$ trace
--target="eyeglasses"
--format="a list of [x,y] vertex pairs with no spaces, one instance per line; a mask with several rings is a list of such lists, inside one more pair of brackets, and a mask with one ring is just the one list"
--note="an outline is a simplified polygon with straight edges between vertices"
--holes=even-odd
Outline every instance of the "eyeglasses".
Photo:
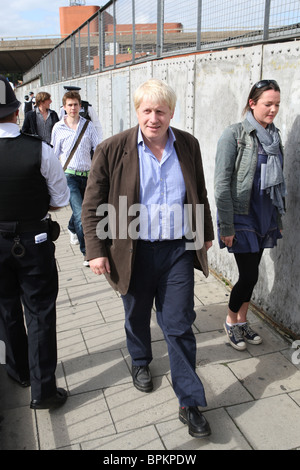
[[271,84],[275,85],[278,89],[279,87],[278,83],[274,80],[262,80],[258,82],[254,85],[254,88],[260,89],[261,88],[267,86]]

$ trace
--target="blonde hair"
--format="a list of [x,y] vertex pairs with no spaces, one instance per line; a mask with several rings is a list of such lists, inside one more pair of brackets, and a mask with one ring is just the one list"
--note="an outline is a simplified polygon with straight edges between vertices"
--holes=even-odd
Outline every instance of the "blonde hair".
[[150,79],[138,87],[134,94],[134,104],[136,112],[144,98],[148,99],[154,103],[157,104],[164,102],[168,105],[169,108],[172,113],[175,111],[176,101],[177,100],[176,95],[173,89],[163,81],[156,79]]

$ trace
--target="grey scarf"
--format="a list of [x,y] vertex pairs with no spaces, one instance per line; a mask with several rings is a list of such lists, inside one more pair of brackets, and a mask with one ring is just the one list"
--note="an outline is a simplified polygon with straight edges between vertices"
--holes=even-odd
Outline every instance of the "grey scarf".
[[257,137],[268,157],[266,167],[264,186],[272,201],[273,205],[275,205],[280,213],[282,215],[285,211],[283,198],[286,196],[286,187],[281,162],[279,157],[280,151],[280,141],[278,131],[273,123],[269,125],[265,128],[258,123],[254,117],[251,111],[248,111],[246,117],[247,119],[255,129]]

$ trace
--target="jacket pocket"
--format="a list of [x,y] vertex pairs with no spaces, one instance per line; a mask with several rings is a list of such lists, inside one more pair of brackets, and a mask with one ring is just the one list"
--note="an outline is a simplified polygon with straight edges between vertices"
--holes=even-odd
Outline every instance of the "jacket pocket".
[[235,168],[236,173],[237,177],[237,181],[240,182],[244,181],[244,180],[249,172],[251,164],[252,147],[251,144],[247,144],[243,141],[238,141],[237,150],[237,154]]

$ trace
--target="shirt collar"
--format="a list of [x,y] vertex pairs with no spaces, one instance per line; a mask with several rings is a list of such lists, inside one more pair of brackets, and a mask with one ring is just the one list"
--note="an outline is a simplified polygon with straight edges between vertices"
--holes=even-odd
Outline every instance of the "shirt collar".
[[[80,115],[79,116],[79,120],[77,125],[77,129],[78,129],[80,125],[84,125],[84,122],[87,120]],[[70,129],[68,125],[67,125],[65,121],[67,117],[67,114],[64,114],[61,120],[64,125],[69,129]]]
[[0,125],[0,138],[6,138],[6,137],[10,138],[14,138],[20,135],[20,130],[18,125],[14,123],[3,123],[1,124]]
[[[36,109],[35,109],[37,114],[39,114],[42,118],[42,115],[38,107],[36,107]],[[47,112],[47,117],[49,117],[50,113],[50,112],[49,108]]]

